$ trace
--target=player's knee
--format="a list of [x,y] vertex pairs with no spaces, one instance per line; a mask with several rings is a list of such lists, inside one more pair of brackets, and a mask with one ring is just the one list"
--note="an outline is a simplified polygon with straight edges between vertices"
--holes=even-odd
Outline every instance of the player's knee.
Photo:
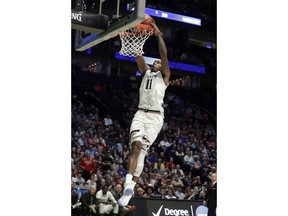
[[138,136],[130,139],[130,143],[132,143],[132,144],[136,142],[141,142],[142,144],[142,137],[140,136]]
[[142,144],[148,146],[150,146],[151,145],[150,140],[148,136],[144,135],[143,137]]
[[142,143],[143,136],[143,132],[140,130],[133,130],[135,131],[131,131],[130,134],[130,143],[134,143],[134,142],[138,141]]

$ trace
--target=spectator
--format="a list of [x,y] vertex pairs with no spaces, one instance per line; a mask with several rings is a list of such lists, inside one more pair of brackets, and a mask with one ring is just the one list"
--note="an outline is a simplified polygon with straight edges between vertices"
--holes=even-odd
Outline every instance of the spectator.
[[166,136],[164,135],[163,141],[162,139],[158,145],[160,147],[161,151],[163,151],[165,154],[167,147],[168,149],[171,145],[171,144],[168,140]]
[[78,139],[78,143],[81,149],[84,149],[85,141],[86,141],[85,134],[81,135]]
[[167,187],[163,186],[159,189],[159,194],[158,198],[162,199],[166,199],[165,196],[167,195],[166,192],[166,188]]
[[138,189],[137,187],[136,194],[133,196],[136,198],[143,198],[144,192],[144,191],[140,186]]
[[205,188],[202,184],[200,176],[196,176],[194,179],[193,183],[194,187],[193,189],[195,194],[196,195],[198,196],[201,191],[205,191]]
[[116,200],[117,200],[113,193],[112,192],[114,191],[117,184],[115,181],[112,181],[110,185],[109,183],[108,190],[109,191],[110,191]]
[[179,186],[184,187],[184,184],[177,174],[175,174],[173,180],[172,179],[172,184],[174,187],[178,187]]
[[190,188],[192,187],[188,186],[185,191],[185,195],[184,199],[187,200],[193,200],[195,196],[193,189]]
[[200,165],[198,159],[196,162],[195,160],[191,171],[193,177],[194,176],[200,176],[203,172],[202,167]]
[[179,145],[180,142],[178,142],[178,145],[177,145],[175,153],[175,163],[178,164],[183,164],[183,156],[184,158],[183,146],[181,145]]
[[126,171],[123,167],[123,165],[119,165],[119,169],[117,170],[118,174],[122,177],[120,178],[124,178],[125,177],[127,172]]
[[99,152],[94,152],[94,161],[96,165],[96,168],[101,168],[102,166],[102,157]]
[[150,183],[146,189],[146,193],[144,193],[143,197],[146,198],[155,198],[156,196],[154,192],[154,189],[152,185]]
[[119,154],[120,153],[123,151],[123,145],[121,141],[119,140],[121,139],[117,139],[116,147]]
[[99,148],[102,153],[103,151],[103,149],[107,146],[106,143],[105,139],[101,136],[100,136],[98,140],[98,148]]
[[79,189],[83,188],[84,184],[85,184],[85,180],[82,176],[82,172],[80,171],[76,174],[78,175],[74,178],[72,178],[72,180],[74,184],[74,188],[76,189],[81,188]]
[[[92,147],[96,145],[97,142],[97,138],[93,136],[91,135],[93,134],[89,134],[88,136],[88,140],[87,140],[90,145],[92,145]],[[94,155],[93,156],[94,158]]]
[[190,187],[193,183],[193,179],[191,173],[190,171],[185,177],[184,184],[187,188],[189,186]]
[[185,175],[182,169],[181,169],[179,164],[177,164],[175,169],[173,170],[172,170],[171,174],[177,174],[178,175],[180,179],[184,179],[185,177]]
[[102,159],[102,170],[106,172],[110,169],[110,167],[113,163],[113,161],[114,157],[112,156],[111,149],[107,149],[109,150],[104,155]]
[[111,164],[109,170],[108,168],[107,172],[111,177],[114,176],[115,173],[118,174],[116,169],[116,165],[115,164]]
[[100,180],[99,189],[102,189],[106,184],[106,180],[103,178]]
[[166,163],[166,168],[169,169],[170,173],[171,172],[173,168],[174,170],[176,166],[174,163],[174,158],[172,157],[170,157],[170,159],[168,163]]
[[86,149],[90,151],[90,156],[93,160],[94,158],[95,153],[94,146],[90,144],[89,146],[88,144],[88,149]]
[[157,171],[157,173],[162,174],[164,172],[165,172],[166,169],[164,163],[162,163],[162,159],[160,158],[159,157],[157,163],[154,164],[154,169],[158,170]]
[[167,177],[168,179],[168,172],[164,172],[161,177],[161,185],[167,184],[167,179],[168,181]]
[[86,181],[91,177],[89,176],[93,173],[92,172],[96,171],[96,165],[93,158],[90,157],[90,152],[91,151],[87,150],[85,152],[85,157],[83,158],[82,159],[80,163],[80,167],[83,171],[83,177],[85,180]]
[[112,178],[112,181],[116,183],[117,184],[121,184],[122,182],[121,176],[116,172]]
[[95,181],[95,176],[93,173],[90,177],[90,179],[86,181],[86,182],[89,187],[94,186],[97,188],[96,179]]
[[183,200],[185,196],[185,195],[182,191],[182,186],[175,187],[177,188],[177,189],[175,193],[175,196],[178,198],[176,199]]
[[177,198],[174,194],[174,192],[172,188],[168,188],[167,192],[167,196],[166,194],[165,199],[177,199]]
[[157,185],[158,181],[157,175],[155,173],[151,173],[150,176],[149,183],[154,189],[156,185]]
[[75,165],[76,164],[72,164],[71,169],[71,177],[76,177],[78,172],[78,170]]
[[104,185],[101,190],[100,190],[96,193],[96,197],[99,204],[99,212],[100,216],[102,216],[105,214],[110,214],[111,211],[113,211],[113,215],[115,216],[117,215],[119,211],[119,207],[116,200],[110,191],[108,191],[108,186],[106,185]]
[[194,200],[197,201],[202,201],[202,202],[206,200],[206,196],[205,191],[202,190],[202,192],[201,190],[199,194],[195,196]]
[[80,216],[81,214],[81,203],[79,199],[78,193],[76,193],[73,189],[73,183],[72,181],[71,188],[71,210],[72,216]]
[[82,208],[82,216],[90,216],[91,213],[94,216],[96,216],[96,212],[97,202],[95,195],[96,191],[96,187],[95,186],[91,186],[89,189],[89,191],[83,194],[81,198]]
[[157,164],[158,158],[158,157],[155,151],[156,150],[152,150],[149,154],[148,158],[147,159],[147,164],[148,162],[152,164],[153,164],[153,167],[156,162]]
[[184,157],[184,169],[187,173],[187,171],[191,171],[193,167],[194,163],[194,159],[192,154],[192,150],[191,152],[190,148],[186,148],[186,155]]
[[104,118],[104,122],[105,126],[108,126],[113,124],[113,123],[112,119],[111,119],[109,114],[106,114],[108,115]]
[[82,169],[80,167],[80,163],[85,154],[84,155],[84,151],[82,151],[80,147],[78,148],[77,148],[76,152],[74,158],[73,156],[75,166],[77,170],[78,170]]
[[162,162],[165,166],[165,164],[167,161],[166,157],[163,151],[161,151],[159,155],[159,160],[160,158]]

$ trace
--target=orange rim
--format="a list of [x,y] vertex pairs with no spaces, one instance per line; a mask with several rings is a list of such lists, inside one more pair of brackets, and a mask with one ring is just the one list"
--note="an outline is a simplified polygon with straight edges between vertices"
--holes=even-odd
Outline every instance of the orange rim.
[[142,24],[139,24],[137,25],[133,28],[145,29],[149,29],[153,30],[153,28],[151,26]]
[[[141,24],[139,24],[133,27],[134,28],[140,29],[140,32],[142,30],[143,31],[147,29],[148,30],[153,31],[153,28],[147,25]],[[124,31],[125,32],[121,32],[121,34],[126,35],[135,35],[135,34],[130,32]]]

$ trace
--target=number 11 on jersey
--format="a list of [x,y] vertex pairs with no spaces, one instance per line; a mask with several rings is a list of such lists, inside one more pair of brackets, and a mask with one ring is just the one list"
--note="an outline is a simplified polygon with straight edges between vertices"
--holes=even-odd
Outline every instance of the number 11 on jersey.
[[152,83],[152,79],[147,79],[146,88],[144,89],[151,89]]

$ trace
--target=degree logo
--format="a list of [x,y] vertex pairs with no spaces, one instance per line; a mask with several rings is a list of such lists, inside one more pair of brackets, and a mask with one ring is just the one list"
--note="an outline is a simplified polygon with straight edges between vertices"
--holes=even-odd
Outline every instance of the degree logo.
[[200,206],[198,206],[196,210],[196,216],[207,216],[208,212],[208,208],[206,206],[202,205]]

